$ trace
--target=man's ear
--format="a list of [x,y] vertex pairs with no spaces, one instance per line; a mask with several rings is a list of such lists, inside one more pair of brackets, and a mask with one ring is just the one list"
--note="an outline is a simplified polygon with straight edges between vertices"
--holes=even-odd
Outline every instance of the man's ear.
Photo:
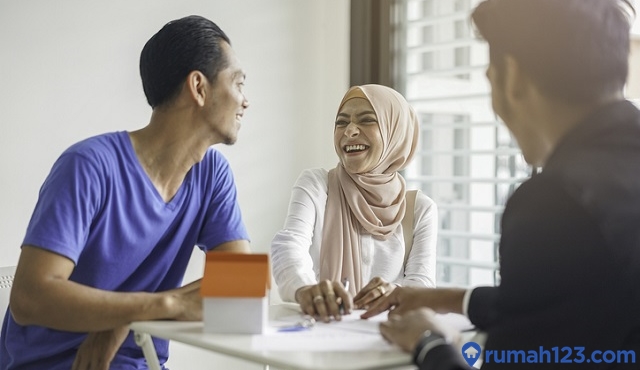
[[190,96],[200,107],[204,106],[206,98],[208,80],[201,71],[192,71],[187,77],[186,82],[186,86]]
[[518,61],[512,56],[507,53],[504,57],[504,84],[506,96],[512,101],[518,101],[526,97],[527,91],[531,86],[530,85],[531,81],[529,77],[522,68]]

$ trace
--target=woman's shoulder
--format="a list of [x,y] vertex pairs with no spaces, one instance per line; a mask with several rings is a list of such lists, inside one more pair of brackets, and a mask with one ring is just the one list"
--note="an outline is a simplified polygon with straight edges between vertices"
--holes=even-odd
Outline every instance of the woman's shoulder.
[[304,169],[299,176],[301,178],[309,178],[319,180],[326,182],[328,178],[328,175],[329,171],[323,168],[307,168],[309,169]]
[[301,172],[296,182],[296,186],[306,189],[322,189],[326,193],[328,181],[328,170],[321,168],[312,168],[310,169],[306,169]]
[[437,206],[435,202],[427,195],[421,191],[418,190],[416,195],[415,208],[415,214],[423,214],[429,212],[437,212]]

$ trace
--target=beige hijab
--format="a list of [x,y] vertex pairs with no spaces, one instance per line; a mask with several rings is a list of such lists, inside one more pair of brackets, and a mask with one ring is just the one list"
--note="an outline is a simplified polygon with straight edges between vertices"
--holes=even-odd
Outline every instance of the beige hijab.
[[[382,156],[371,172],[358,174],[347,172],[341,162],[329,172],[328,183],[328,196],[325,213],[320,256],[320,280],[339,281],[347,277],[350,282],[350,292],[355,295],[363,286],[361,271],[361,255],[360,232],[366,232],[377,238],[385,240],[395,231],[401,222],[405,212],[405,181],[398,172],[408,164],[413,156],[418,138],[418,120],[414,111],[401,94],[390,88],[379,85],[354,86],[345,94],[339,107],[338,112],[347,101],[354,98],[365,98],[370,102],[378,119],[383,145]],[[337,152],[343,149],[336,147]]]

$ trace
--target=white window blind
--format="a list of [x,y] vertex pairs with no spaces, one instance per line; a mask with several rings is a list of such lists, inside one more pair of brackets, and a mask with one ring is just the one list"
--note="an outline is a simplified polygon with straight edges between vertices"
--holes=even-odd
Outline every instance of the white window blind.
[[437,286],[470,286],[499,283],[499,271],[497,252],[500,235],[500,220],[506,200],[518,185],[529,176],[530,170],[510,134],[491,110],[490,89],[485,73],[488,62],[488,46],[474,37],[469,18],[471,11],[480,0],[399,0],[393,3],[393,24],[395,47],[393,54],[396,84],[416,110],[420,118],[421,134],[416,156],[410,167],[404,171],[409,188],[419,188],[437,203],[439,210],[439,235],[437,249]]

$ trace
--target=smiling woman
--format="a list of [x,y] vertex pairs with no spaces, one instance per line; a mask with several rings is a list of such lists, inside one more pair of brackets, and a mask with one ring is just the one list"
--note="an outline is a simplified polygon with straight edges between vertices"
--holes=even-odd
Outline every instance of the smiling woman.
[[353,173],[365,173],[371,171],[375,165],[380,160],[382,152],[382,140],[377,117],[370,102],[364,97],[359,97],[362,93],[360,89],[353,89],[349,92],[355,98],[347,99],[340,109],[337,116],[334,133],[334,139],[335,149],[341,162],[348,172]]
[[[347,313],[352,307],[363,308],[390,292],[398,285],[408,285],[434,287],[435,277],[435,250],[437,219],[437,209],[432,200],[422,193],[417,194],[415,202],[407,202],[405,181],[399,173],[412,159],[418,137],[418,122],[414,111],[401,94],[390,88],[378,85],[353,86],[345,95],[339,106],[334,129],[334,147],[340,161],[333,170],[315,169],[303,171],[294,187],[284,228],[274,236],[271,248],[274,276],[283,300],[298,302],[306,313],[318,316],[325,320],[338,319],[343,312],[339,309],[341,302]],[[411,214],[415,222],[404,227],[402,223],[406,213]],[[405,246],[405,240],[411,240],[410,244]]]

